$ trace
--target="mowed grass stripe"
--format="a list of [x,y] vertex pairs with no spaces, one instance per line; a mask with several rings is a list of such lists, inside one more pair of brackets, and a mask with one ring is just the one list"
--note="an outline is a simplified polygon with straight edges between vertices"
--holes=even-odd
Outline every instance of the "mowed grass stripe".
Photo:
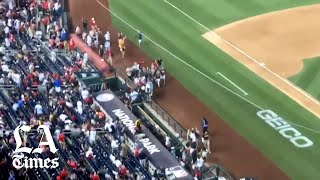
[[273,11],[285,9],[300,6],[320,3],[319,0],[307,0],[303,1],[299,0],[248,0],[244,1],[228,0],[207,0],[185,1],[181,2],[181,0],[167,0],[173,4],[199,21],[206,26],[213,29],[242,19]]
[[[190,64],[209,76],[214,78],[214,73],[218,71],[222,73],[249,92],[249,97],[260,105],[273,110],[281,117],[299,124],[316,129],[320,129],[319,121],[310,113],[255,75],[220,50],[215,47],[207,41],[201,38],[201,30],[197,28],[190,28],[191,32],[184,31],[180,35],[179,28],[183,26],[187,29],[192,26],[197,26],[182,15],[176,12],[169,6],[164,6],[162,2],[153,0],[147,1],[137,0],[133,2],[110,0],[111,4],[112,10],[136,27],[140,28],[152,39]],[[305,175],[298,171],[291,171],[298,161],[303,167],[314,166],[312,159],[319,151],[318,147],[314,147],[315,151],[311,149],[306,150],[301,153],[286,139],[256,116],[257,109],[253,106],[249,104],[223,89],[198,73],[186,66],[158,47],[146,41],[148,46],[144,46],[144,50],[148,52],[152,57],[162,57],[165,61],[165,65],[172,75],[178,79],[184,86],[214,111],[215,111],[231,126],[251,143],[261,150],[265,155],[276,163],[291,176],[305,178],[306,176],[313,177],[314,170],[305,170]],[[127,34],[129,39],[133,39],[136,33],[124,25],[113,17],[113,23],[119,27]],[[297,128],[307,136],[313,140],[319,139],[320,135],[307,131],[302,131],[301,128]],[[164,20],[157,21],[160,17],[166,19],[164,25],[158,23]],[[152,9],[152,14],[150,11],[141,13],[145,9]],[[193,46],[188,45],[184,45],[190,42]],[[176,24],[175,21],[181,21]],[[193,3],[189,1],[185,3]],[[196,36],[197,32],[200,36]],[[170,35],[175,35],[169,38]],[[159,16],[160,13],[164,14]]]
[[[197,32],[192,33],[191,27],[198,27],[196,26],[190,26],[186,27],[185,22],[190,21],[179,13],[177,14],[169,14],[168,9],[163,9],[163,6],[159,5],[157,9],[153,11],[149,11],[154,4],[143,3],[146,7],[141,8],[141,6],[139,3],[135,3],[136,8],[144,9],[138,13],[132,12],[132,6],[126,7],[123,3],[121,6],[124,11],[128,13],[128,19],[126,18],[129,22],[136,22],[131,19],[138,19],[142,17],[146,17],[152,13],[152,19],[145,18],[144,20],[138,22],[135,27],[144,27],[149,32],[153,32],[150,34],[156,34],[153,39],[161,45],[165,44],[165,47],[171,51],[174,51],[175,54],[195,67],[224,85],[238,94],[242,95],[242,92],[228,82],[227,82],[216,75],[215,73],[224,70],[216,67],[234,65],[229,61],[221,61],[221,51],[218,49],[213,47],[212,44],[200,37],[193,35],[199,33]],[[172,17],[176,17],[171,19],[167,17],[163,17],[163,13],[160,12],[167,12],[166,15]],[[166,60],[170,61],[174,60],[173,57],[170,57]],[[153,26],[153,21],[160,25],[158,26]],[[234,81],[240,86],[241,86],[241,81]],[[183,22],[185,23],[180,26],[179,22]],[[164,8],[170,8],[165,4]],[[140,22],[144,22],[146,24],[141,25]],[[224,64],[219,66],[218,66],[217,63]],[[196,48],[198,47],[203,47],[205,48]],[[167,21],[163,21],[164,18]],[[204,47],[202,44],[206,44]],[[155,49],[159,49],[157,46]],[[190,53],[186,53],[187,50]],[[177,11],[172,11],[175,13]],[[180,20],[181,16],[183,18]],[[167,61],[164,63],[167,64]],[[148,21],[151,20],[152,22]]]

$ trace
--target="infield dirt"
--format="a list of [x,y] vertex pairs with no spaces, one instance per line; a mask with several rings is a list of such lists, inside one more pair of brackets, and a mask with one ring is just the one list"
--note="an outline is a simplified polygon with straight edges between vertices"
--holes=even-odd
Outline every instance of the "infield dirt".
[[[236,177],[251,176],[260,179],[278,179],[285,180],[290,178],[285,174],[260,152],[232,129],[216,114],[205,106],[194,96],[185,89],[178,81],[168,74],[166,85],[156,90],[154,100],[178,121],[186,129],[194,127],[200,129],[201,119],[205,115],[209,122],[209,129],[211,141],[211,148],[213,153],[210,155],[209,162],[219,163]],[[146,65],[150,65],[152,59],[130,41],[126,41],[126,55],[125,59],[121,59],[117,43],[117,36],[118,30],[112,26],[109,12],[94,0],[69,0],[69,12],[73,26],[81,25],[81,18],[90,19],[94,17],[99,27],[103,32],[109,31],[111,34],[111,46],[114,53],[113,61],[115,67],[123,70],[127,67],[132,65],[134,61],[139,61],[144,60]],[[104,5],[108,6],[106,1],[101,1]]]
[[[320,31],[320,24],[316,23],[320,16],[320,5],[312,5],[273,12],[249,18],[223,26],[210,32],[205,33],[203,37],[210,41],[261,77],[273,85],[320,118],[320,104],[317,100],[300,89],[284,78],[292,77],[303,69],[303,60],[307,58],[318,56],[320,55],[320,38],[317,36]],[[261,66],[265,66],[281,77],[278,77]],[[255,63],[253,60],[254,59],[265,65]]]

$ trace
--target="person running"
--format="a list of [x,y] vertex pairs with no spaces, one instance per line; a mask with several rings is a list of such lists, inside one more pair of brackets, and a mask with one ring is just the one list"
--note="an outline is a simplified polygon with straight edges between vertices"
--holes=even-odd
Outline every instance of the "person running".
[[121,32],[118,36],[118,42],[119,46],[122,56],[122,58],[124,58],[125,52],[125,42],[126,36],[124,36]]
[[140,48],[142,41],[143,36],[142,33],[142,32],[139,31],[137,36],[138,38],[138,42]]

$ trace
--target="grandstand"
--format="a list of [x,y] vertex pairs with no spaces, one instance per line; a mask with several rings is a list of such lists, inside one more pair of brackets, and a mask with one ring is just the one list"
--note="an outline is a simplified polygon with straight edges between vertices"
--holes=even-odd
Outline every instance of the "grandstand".
[[[32,37],[27,33],[10,31],[9,35],[3,32],[2,40],[13,34],[15,38],[3,53],[1,70],[0,107],[0,140],[1,144],[0,153],[0,168],[1,172],[0,179],[6,179],[10,177],[21,178],[26,176],[30,179],[93,179],[151,179],[155,176],[159,179],[193,179],[194,173],[192,169],[187,170],[183,162],[178,158],[180,150],[185,146],[186,133],[171,117],[169,125],[174,129],[166,128],[160,120],[165,116],[162,110],[162,118],[157,118],[158,114],[152,112],[152,102],[138,101],[128,107],[122,102],[125,92],[129,89],[135,89],[134,85],[121,71],[115,70],[115,75],[106,78],[89,62],[84,63],[78,59],[84,55],[78,50],[71,51],[51,45],[50,41],[51,37],[46,33],[40,38]],[[40,137],[35,128],[43,124],[49,126],[54,138],[54,142],[58,150],[54,155],[47,149],[39,154],[32,154],[27,157],[47,159],[59,158],[60,167],[53,169],[38,168],[32,169],[15,169],[11,167],[12,161],[11,155],[16,146],[13,136],[13,130],[17,127],[26,124],[33,128],[25,140],[26,146],[34,148],[38,148]],[[53,36],[59,36],[63,27],[67,27],[66,13],[59,15],[59,28]],[[215,177],[215,170],[204,166],[203,174],[210,174],[206,179]],[[137,148],[146,154],[146,164],[142,163],[143,158],[134,156]],[[35,8],[36,21],[44,17],[45,11]],[[142,119],[142,131],[137,134],[135,126],[137,119]],[[117,133],[117,129],[111,132],[106,128],[107,124],[122,129],[121,133]],[[170,139],[170,148],[175,149],[174,153],[167,146],[166,138]],[[124,147],[128,147],[127,156],[123,156]],[[27,18],[19,17],[23,21],[28,22]],[[84,92],[89,92],[88,96],[84,97]],[[26,49],[22,52],[21,50],[25,45]],[[32,4],[27,4],[28,9]],[[61,8],[65,7],[61,3]]]

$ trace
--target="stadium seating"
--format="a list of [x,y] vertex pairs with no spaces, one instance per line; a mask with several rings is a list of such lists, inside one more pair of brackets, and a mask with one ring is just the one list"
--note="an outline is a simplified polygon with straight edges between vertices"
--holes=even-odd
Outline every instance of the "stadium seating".
[[[108,139],[103,134],[98,136],[98,140],[91,145],[86,138],[76,138],[70,135],[66,135],[66,149],[62,148],[57,140],[55,140],[55,144],[59,150],[54,156],[59,158],[59,163],[63,165],[56,169],[36,169],[27,172],[28,176],[33,179],[52,179],[59,175],[63,168],[70,174],[76,174],[76,180],[77,179],[85,179],[93,172],[98,172],[102,169],[106,169],[106,173],[111,176],[112,180],[115,176],[113,172],[119,171],[109,158],[111,154],[117,158],[121,157],[120,156],[118,151],[110,151],[110,140]],[[9,87],[2,90],[0,94],[1,102],[5,104],[8,108],[8,111],[2,110],[4,119],[9,125],[11,130],[15,128],[22,122],[21,116],[28,120],[32,118],[35,110],[34,108],[37,102],[40,102],[44,112],[49,114],[53,110],[50,106],[45,94],[37,93],[37,88],[16,88],[15,84],[11,83]],[[51,61],[49,52],[53,50],[46,46],[42,46],[41,52],[37,53],[31,53],[31,56],[37,60],[38,69],[39,73],[56,73],[61,76],[64,76],[65,68],[67,66],[71,67],[75,65],[74,60],[67,56],[59,55],[55,63]],[[19,60],[14,56],[11,56],[12,63],[9,65],[24,78],[29,74],[28,64],[23,61]],[[139,171],[143,172],[146,177],[151,178],[150,174],[144,170],[131,155],[127,158],[130,159],[123,164],[127,167],[131,174],[133,174]],[[68,166],[68,160],[71,159],[80,165],[80,161],[84,161],[84,166],[87,172],[87,177],[77,175],[75,170]],[[29,51],[36,49],[38,44],[43,43],[36,40],[32,40],[26,36],[21,36],[18,41],[19,45],[26,44]],[[19,98],[23,94],[29,95],[32,100],[24,105],[16,111],[14,110],[12,106],[15,102],[14,97]],[[87,147],[91,147],[96,157],[90,160],[84,157],[85,150],[81,144],[85,144]],[[76,116],[75,124],[80,126],[83,119],[76,111],[74,108],[70,108],[71,115]],[[28,143],[34,148],[38,146],[37,135],[33,134],[28,140]],[[71,95],[69,100],[75,105],[77,102],[77,96]],[[42,158],[49,157],[45,152],[39,155],[33,155]],[[89,71],[96,71],[96,69],[89,64]],[[100,175],[100,179],[106,179],[104,176]]]

